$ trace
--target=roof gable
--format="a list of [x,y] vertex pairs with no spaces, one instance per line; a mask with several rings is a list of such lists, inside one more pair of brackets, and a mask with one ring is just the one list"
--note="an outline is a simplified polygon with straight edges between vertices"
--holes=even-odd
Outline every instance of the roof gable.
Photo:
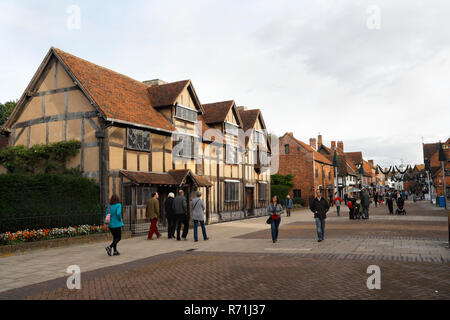
[[234,100],[230,100],[226,101],[205,104],[202,105],[204,111],[203,118],[207,124],[211,124],[220,123],[224,122],[231,109],[234,109],[233,112],[238,122],[239,126],[242,126],[242,120],[237,112]]

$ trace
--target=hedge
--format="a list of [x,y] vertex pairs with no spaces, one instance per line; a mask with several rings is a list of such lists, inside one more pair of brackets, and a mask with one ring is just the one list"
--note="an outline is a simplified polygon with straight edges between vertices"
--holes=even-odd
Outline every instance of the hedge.
[[98,185],[88,178],[76,175],[46,174],[31,175],[27,174],[0,174],[0,232],[11,231],[32,228],[42,228],[61,227],[79,224],[92,224],[96,222],[101,214]]

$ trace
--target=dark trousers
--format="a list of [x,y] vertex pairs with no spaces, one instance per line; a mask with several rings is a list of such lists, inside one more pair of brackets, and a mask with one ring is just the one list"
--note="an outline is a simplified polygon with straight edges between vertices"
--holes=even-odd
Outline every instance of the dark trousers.
[[336,205],[337,215],[338,216],[340,216],[340,205],[338,205],[337,207]]
[[113,248],[114,251],[117,252],[117,245],[118,243],[121,239],[121,227],[117,228],[110,228],[111,233],[113,237],[113,241],[109,247]]
[[177,239],[180,239],[181,224],[183,224],[183,230],[182,237],[185,238],[186,238],[188,233],[189,227],[189,215],[185,215],[181,214],[176,216],[177,220]]
[[363,206],[363,210],[365,218],[368,219],[369,217],[369,206]]
[[290,208],[286,208],[287,216],[290,216],[291,210]]
[[390,214],[393,214],[393,201],[391,200],[387,200],[389,211]]
[[175,232],[177,220],[175,216],[171,217],[167,217],[168,227],[168,238],[174,238],[175,236]]

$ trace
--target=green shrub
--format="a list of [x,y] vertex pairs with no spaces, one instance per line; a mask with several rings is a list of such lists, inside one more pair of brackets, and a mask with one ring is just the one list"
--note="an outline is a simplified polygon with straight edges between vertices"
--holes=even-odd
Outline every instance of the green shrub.
[[28,174],[0,174],[0,232],[10,231],[31,228],[46,228],[80,224],[91,224],[95,223],[92,216],[97,216],[101,214],[98,185],[91,179],[77,175],[43,174],[32,175]]
[[306,204],[305,200],[299,197],[294,197],[293,199],[293,203],[295,204],[299,204],[304,207],[306,206]]
[[77,155],[81,146],[81,142],[74,140],[69,141],[64,141],[53,143],[48,145],[44,144],[38,144],[28,148],[22,145],[13,146],[9,146],[3,149],[0,153],[0,163],[7,169],[9,173],[37,174],[40,173],[58,173],[62,174],[67,173],[66,163],[69,158]]

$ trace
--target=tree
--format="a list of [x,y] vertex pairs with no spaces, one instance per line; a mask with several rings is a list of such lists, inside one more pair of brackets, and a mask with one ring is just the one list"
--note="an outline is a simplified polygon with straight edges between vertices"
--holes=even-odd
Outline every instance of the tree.
[[271,198],[275,195],[277,195],[282,202],[285,197],[286,197],[289,192],[289,191],[293,186],[292,179],[293,181],[293,175],[287,174],[289,175],[285,175],[275,174],[276,175],[271,175]]
[[4,103],[0,103],[0,126],[4,124],[5,123],[15,107],[17,103],[17,100],[13,101],[8,101],[3,104]]

